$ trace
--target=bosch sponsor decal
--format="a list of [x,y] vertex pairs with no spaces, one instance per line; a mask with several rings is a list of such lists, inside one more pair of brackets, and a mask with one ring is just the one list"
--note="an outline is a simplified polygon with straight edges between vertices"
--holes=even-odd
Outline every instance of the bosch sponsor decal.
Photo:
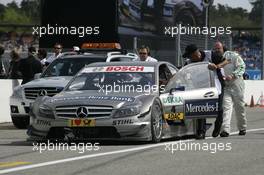
[[133,124],[133,123],[132,119],[127,119],[123,120],[115,120],[113,121],[113,125],[122,125]]
[[167,96],[161,98],[161,99],[164,106],[168,106],[179,105],[183,105],[183,98],[178,96],[169,95]]
[[118,96],[95,96],[91,95],[93,96],[89,96],[75,97],[68,97],[60,98],[52,99],[51,103],[52,102],[62,101],[69,100],[104,100],[117,101],[121,101],[132,102],[136,99],[134,97],[130,97]]
[[81,73],[85,73],[98,72],[154,72],[154,67],[146,66],[148,67],[144,66],[106,66],[104,67],[88,67],[83,69]]
[[164,118],[167,120],[173,121],[178,120],[183,120],[184,118],[184,113],[183,112],[179,112],[177,113],[166,113],[164,114]]
[[186,116],[203,115],[213,115],[217,114],[218,110],[218,100],[216,99],[208,99],[206,100],[195,100],[185,101],[185,114]]

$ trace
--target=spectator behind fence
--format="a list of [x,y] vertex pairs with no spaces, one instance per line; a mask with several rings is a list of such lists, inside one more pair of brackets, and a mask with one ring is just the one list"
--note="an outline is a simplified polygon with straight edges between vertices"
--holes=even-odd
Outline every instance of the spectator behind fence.
[[19,73],[20,57],[18,51],[15,49],[10,52],[11,63],[10,61],[10,67],[8,73],[8,78],[12,79],[12,84],[13,88],[19,85],[19,83],[18,79],[20,79],[22,75],[20,71]]
[[8,58],[4,57],[3,55],[5,51],[4,46],[0,44],[0,78],[7,78],[9,67],[9,62]]
[[23,78],[22,84],[24,84],[34,79],[34,75],[37,73],[41,73],[42,71],[42,67],[40,61],[35,57],[36,55],[36,49],[33,47],[29,47],[28,52],[28,57],[23,59],[21,59],[20,63],[19,70],[22,74],[22,80]]

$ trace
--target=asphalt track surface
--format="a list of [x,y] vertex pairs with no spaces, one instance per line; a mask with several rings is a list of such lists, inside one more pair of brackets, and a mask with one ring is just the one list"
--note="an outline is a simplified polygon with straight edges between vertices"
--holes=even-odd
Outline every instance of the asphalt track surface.
[[158,144],[131,142],[105,142],[97,144],[88,142],[86,147],[82,145],[69,145],[68,150],[62,150],[63,146],[54,145],[54,150],[52,146],[48,147],[37,145],[26,141],[27,136],[24,130],[15,129],[11,124],[0,124],[0,174],[30,175],[53,174],[77,175],[81,174],[106,175],[122,175],[127,174],[150,175],[160,174],[189,175],[193,174],[198,175],[219,175],[247,175],[251,174],[258,175],[263,175],[264,171],[264,108],[247,108],[248,128],[246,136],[239,136],[236,131],[236,122],[234,116],[232,120],[232,134],[227,138],[211,138],[212,126],[208,131],[206,140],[195,140],[191,138],[185,138],[169,140],[164,141]]

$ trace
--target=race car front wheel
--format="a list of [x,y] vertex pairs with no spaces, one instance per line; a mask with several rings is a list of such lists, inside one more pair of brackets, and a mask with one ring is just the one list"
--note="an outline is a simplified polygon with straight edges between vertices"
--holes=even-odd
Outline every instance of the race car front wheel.
[[162,129],[163,131],[162,124],[162,120],[163,122],[162,115],[162,111],[160,102],[157,100],[155,100],[152,106],[151,113],[151,128],[152,142],[156,143],[160,142],[162,135]]
[[27,129],[27,128],[29,124],[29,117],[13,117],[12,115],[11,119],[12,117],[12,121],[15,127],[19,129]]

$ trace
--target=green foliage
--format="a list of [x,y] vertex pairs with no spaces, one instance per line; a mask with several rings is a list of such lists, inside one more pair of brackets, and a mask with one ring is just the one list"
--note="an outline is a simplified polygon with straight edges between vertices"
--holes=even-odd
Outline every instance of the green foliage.
[[5,9],[2,20],[0,20],[4,23],[17,24],[30,24],[31,22],[30,18],[26,16],[23,12],[19,11],[17,11],[13,8],[8,7],[8,8]]
[[263,8],[261,2],[262,4],[261,0],[256,0],[256,1],[251,3],[253,6],[252,10],[249,15],[249,19],[259,24],[261,23],[261,19]]
[[3,23],[14,24],[39,24],[40,22],[40,0],[22,0],[20,5],[19,5],[14,1],[13,1],[5,6],[2,4],[0,4],[0,20],[3,25]]
[[[255,20],[257,18],[255,17],[250,18],[250,15],[255,7],[254,3],[253,5],[253,8],[251,12],[249,14],[246,9],[240,8],[231,8],[231,7],[219,4],[217,6],[213,6],[210,8],[209,23],[212,26],[229,26],[233,28],[236,27],[236,28],[251,27],[260,27],[260,23]],[[261,16],[260,14],[259,17]],[[257,0],[259,1],[261,0]]]

